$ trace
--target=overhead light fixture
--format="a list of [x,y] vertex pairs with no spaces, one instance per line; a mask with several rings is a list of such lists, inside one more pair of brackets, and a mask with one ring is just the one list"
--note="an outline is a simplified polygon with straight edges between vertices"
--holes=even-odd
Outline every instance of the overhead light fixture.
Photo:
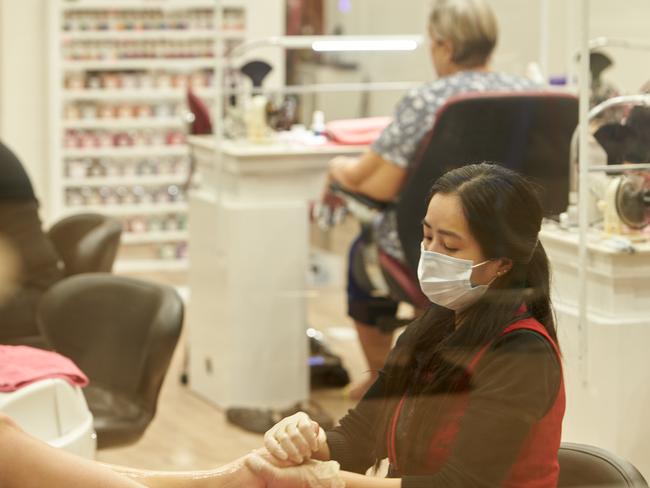
[[397,38],[391,39],[387,38],[369,39],[349,39],[323,40],[315,41],[311,44],[311,48],[317,52],[334,52],[357,51],[380,51],[384,52],[391,51],[412,51],[418,48],[419,44],[418,40],[413,38]]
[[311,49],[317,52],[365,52],[374,51],[379,52],[402,51],[414,51],[423,43],[423,37],[415,35],[403,35],[401,36],[277,36],[250,40],[234,47],[230,55],[236,56],[257,47],[276,46],[288,49]]

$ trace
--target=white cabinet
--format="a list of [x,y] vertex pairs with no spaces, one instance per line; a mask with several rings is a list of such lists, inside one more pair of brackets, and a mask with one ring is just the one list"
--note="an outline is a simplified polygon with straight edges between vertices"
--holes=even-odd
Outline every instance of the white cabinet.
[[[336,156],[356,157],[367,148],[360,146],[310,146],[280,143],[257,145],[242,141],[224,141],[220,147],[223,166],[221,171],[211,170],[216,144],[212,138],[193,137],[190,141],[204,176],[202,188],[192,193],[190,200],[191,267],[189,275],[192,297],[187,311],[189,354],[190,389],[221,407],[286,408],[309,397],[308,342],[306,337],[309,251],[309,202],[318,199],[326,178],[329,161]],[[221,199],[214,188],[220,179]]]
[[650,246],[646,243],[635,244],[635,253],[624,252],[608,245],[608,241],[593,234],[589,235],[587,267],[587,298],[588,310],[586,331],[579,325],[578,302],[578,234],[547,225],[540,234],[552,267],[552,292],[557,321],[558,335],[563,354],[567,395],[567,407],[563,428],[563,440],[595,445],[612,451],[633,463],[646,477],[650,476],[650,415],[647,410],[650,397],[650,372],[647,349],[650,342]]

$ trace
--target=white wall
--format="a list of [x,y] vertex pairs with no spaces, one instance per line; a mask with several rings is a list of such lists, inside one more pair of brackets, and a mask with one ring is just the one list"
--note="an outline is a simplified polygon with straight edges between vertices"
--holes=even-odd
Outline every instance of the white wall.
[[12,148],[25,165],[43,205],[48,201],[47,182],[48,142],[47,119],[48,115],[47,80],[46,18],[45,11],[46,0],[0,0],[0,137],[6,145]]
[[[602,36],[650,42],[650,0],[624,0],[620,1],[602,0],[591,0],[590,28],[592,37]],[[637,93],[641,85],[650,80],[650,51],[631,51],[619,48],[611,48],[606,50],[614,60],[614,66],[605,75],[626,94]]]
[[[419,34],[426,35],[431,4],[430,0],[351,0],[351,10],[345,14],[338,11],[338,0],[328,0],[326,20],[329,31],[338,25],[343,25],[346,34]],[[500,37],[493,63],[494,69],[523,74],[528,62],[538,59],[539,51],[540,23],[539,16],[541,0],[490,0],[500,23]],[[423,46],[415,53],[403,53],[349,54],[346,58],[358,61],[361,66],[359,80],[365,77],[371,81],[425,81],[433,79],[435,75],[427,49]],[[370,115],[390,114],[402,93],[383,93],[371,94]],[[345,116],[356,116],[350,113],[351,107],[356,108],[359,104],[350,102],[354,95],[341,97],[339,104],[332,102],[332,97],[324,98],[333,117],[337,116],[336,112],[346,112]]]
[[[494,69],[523,75],[527,64],[532,61],[541,62],[545,56],[548,75],[568,75],[568,62],[577,49],[578,36],[577,0],[488,0],[495,12],[500,25],[500,37],[493,61]],[[330,29],[339,24],[344,25],[346,34],[390,34],[425,33],[431,0],[351,0],[351,11],[342,15],[338,10],[338,0],[327,0],[327,24]],[[607,0],[591,0],[590,23],[590,37],[606,36],[620,38],[650,40],[647,20],[650,16],[650,0],[625,0],[618,2]],[[356,78],[360,79],[367,75],[373,81],[400,80],[430,80],[434,75],[427,55],[422,48],[417,54],[373,54],[349,55],[349,59],[358,59],[362,67]],[[635,93],[650,76],[650,52],[635,52],[612,48],[607,51],[615,59],[615,66],[604,75],[625,93]],[[389,114],[398,95],[382,93],[372,95],[371,113]],[[331,112],[349,112],[360,104],[350,102],[351,96],[340,97],[339,104],[332,102],[332,97],[322,98],[327,101]],[[544,38],[542,27],[542,8],[545,2],[547,7],[548,29]],[[542,48],[540,41],[547,38],[546,48]]]

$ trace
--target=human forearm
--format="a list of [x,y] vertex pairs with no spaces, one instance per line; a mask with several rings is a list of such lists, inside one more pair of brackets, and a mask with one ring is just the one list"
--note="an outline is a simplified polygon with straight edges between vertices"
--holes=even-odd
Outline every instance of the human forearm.
[[401,479],[397,478],[377,478],[355,473],[345,471],[341,471],[340,476],[344,483],[346,488],[401,488]]
[[358,192],[362,185],[370,179],[380,170],[382,166],[391,164],[372,151],[368,151],[357,157],[338,157],[333,159],[330,163],[330,178],[343,186],[349,190]]
[[367,176],[367,175],[358,170],[359,164],[359,159],[343,157],[332,159],[329,171],[329,180],[338,184],[349,191],[357,192],[359,186]]
[[262,488],[262,482],[251,473],[244,463],[243,458],[213,470],[185,472],[156,472],[102,464],[76,456],[50,446],[28,435],[8,417],[0,414],[0,487],[5,488],[40,488],[46,484],[50,488],[68,488],[72,486],[82,486],[86,488],[140,488],[144,487],[157,488]]
[[6,416],[0,415],[0,485],[4,488],[40,488],[46,485],[50,488],[68,488],[72,486],[82,486],[86,488],[136,488],[146,486],[131,479],[125,478],[107,467],[54,448],[28,435]]
[[362,194],[374,199],[382,201],[390,201],[398,194],[405,180],[407,174],[404,168],[395,165],[370,150],[358,159],[346,158],[336,158],[330,163],[329,180],[337,183],[349,191]]
[[379,418],[383,407],[386,387],[384,374],[380,373],[376,381],[368,390],[360,402],[343,417],[339,421],[339,425],[326,433],[329,458],[340,463],[343,470],[359,473],[363,473],[376,462],[376,455],[381,458],[386,456],[385,452],[376,453],[376,441]]
[[209,470],[181,472],[168,472],[140,470],[118,466],[106,466],[114,471],[149,488],[234,488],[243,487],[252,488],[261,486],[260,480],[256,478],[244,464],[244,457],[218,468]]

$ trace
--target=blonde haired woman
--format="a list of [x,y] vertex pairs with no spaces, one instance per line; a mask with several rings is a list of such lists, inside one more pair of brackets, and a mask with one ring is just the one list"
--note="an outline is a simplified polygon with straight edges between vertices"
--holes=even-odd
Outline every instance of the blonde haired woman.
[[[491,71],[489,63],[498,38],[497,21],[486,0],[439,0],[434,3],[429,20],[430,55],[438,78],[411,91],[398,103],[393,121],[384,131],[368,152],[359,158],[336,158],[330,164],[330,182],[335,182],[344,188],[377,200],[389,202],[398,198],[422,140],[433,125],[437,112],[450,97],[464,93],[532,90],[538,88],[531,81],[520,77]],[[377,297],[361,263],[361,240],[357,239],[350,248],[347,291],[348,299],[348,315],[353,319],[371,374],[368,380],[351,391],[353,399],[359,399],[376,378],[377,371],[382,367],[392,343],[394,329],[399,326],[396,316],[398,302],[389,297]],[[375,240],[381,249],[398,260],[404,261],[404,254],[397,235],[397,221],[393,211],[387,210],[375,225]]]

